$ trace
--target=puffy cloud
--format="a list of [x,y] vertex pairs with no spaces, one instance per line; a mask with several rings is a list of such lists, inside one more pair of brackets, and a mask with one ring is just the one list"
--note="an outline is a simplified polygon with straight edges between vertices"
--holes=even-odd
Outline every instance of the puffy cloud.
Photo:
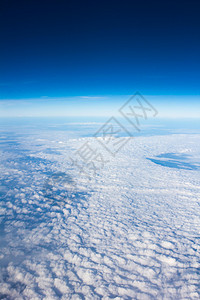
[[[39,137],[24,136],[20,146],[16,143],[14,151],[10,152],[8,147],[6,154],[0,157],[2,187],[0,191],[2,196],[1,207],[1,229],[0,264],[2,271],[0,277],[1,286],[0,290],[1,296],[10,299],[83,299],[111,299],[161,299],[164,295],[166,299],[196,299],[200,298],[199,289],[199,250],[200,210],[199,169],[172,168],[157,164],[147,158],[154,158],[165,153],[189,153],[191,164],[195,163],[200,154],[198,146],[200,141],[200,135],[177,135],[133,138],[116,156],[108,161],[92,182],[80,175],[78,171],[69,164],[69,156],[87,140],[94,146],[101,147],[95,138],[75,139],[69,140],[65,135],[45,132]],[[59,156],[48,150],[52,147],[60,152]],[[28,150],[29,155],[24,155],[25,151],[20,150]],[[58,143],[62,140],[64,144]]]

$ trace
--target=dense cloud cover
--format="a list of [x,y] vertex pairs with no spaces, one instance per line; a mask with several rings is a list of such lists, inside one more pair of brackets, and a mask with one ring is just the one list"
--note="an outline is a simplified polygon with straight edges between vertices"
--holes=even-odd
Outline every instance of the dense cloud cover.
[[[29,135],[16,133],[1,133],[0,153],[1,185],[0,191],[1,201],[1,242],[0,251],[1,281],[0,294],[3,299],[180,299],[200,299],[200,275],[199,271],[200,249],[200,193],[199,184],[200,152],[198,146],[200,142],[200,135],[185,134],[132,138],[115,156],[111,156],[94,137],[72,139],[62,132],[46,132]],[[79,173],[78,168],[69,161],[86,141],[94,148],[101,149],[106,161],[102,169],[90,178]]]

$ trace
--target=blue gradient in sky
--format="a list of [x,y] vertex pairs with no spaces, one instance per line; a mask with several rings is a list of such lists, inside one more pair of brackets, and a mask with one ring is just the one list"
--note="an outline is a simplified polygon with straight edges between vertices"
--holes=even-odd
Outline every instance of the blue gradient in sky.
[[[78,97],[71,97],[51,98],[45,97],[38,99],[24,99],[0,100],[0,117],[64,117],[62,116],[71,117],[82,117],[86,116],[90,117],[113,116],[119,116],[119,109],[131,96],[120,95],[122,96],[98,96],[90,97],[86,96]],[[145,95],[145,98],[156,108],[159,117],[176,118],[198,118],[200,115],[200,102],[198,96],[157,96]]]
[[0,116],[79,116],[86,115],[90,116],[109,115],[116,111],[128,97],[138,91],[153,102],[161,116],[174,117],[199,117],[200,78],[199,74],[200,66],[200,30],[199,7],[198,1],[98,1],[57,1],[39,2],[32,0],[28,1],[2,1],[0,15]]

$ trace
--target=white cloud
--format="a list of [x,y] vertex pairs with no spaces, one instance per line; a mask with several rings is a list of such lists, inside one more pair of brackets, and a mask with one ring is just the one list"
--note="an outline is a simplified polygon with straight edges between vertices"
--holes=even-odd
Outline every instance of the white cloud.
[[[71,168],[68,159],[87,139],[68,139],[64,133],[51,132],[40,134],[39,140],[34,136],[24,136],[16,153],[13,162],[11,149],[0,159],[2,190],[5,195],[1,203],[2,214],[1,219],[4,226],[0,251],[1,281],[0,293],[11,299],[78,299],[84,297],[88,299],[155,299],[162,299],[163,295],[167,299],[199,299],[199,253],[200,207],[199,170],[175,168],[159,165],[147,159],[168,153],[175,153],[181,162],[181,154],[189,153],[188,160],[191,164],[199,163],[199,153],[200,135],[174,135],[134,138],[99,172],[96,179],[91,182],[79,176],[77,170]],[[66,197],[63,186],[57,181],[49,199],[42,190],[47,177],[60,172],[70,175],[76,183],[76,198]],[[60,150],[61,155],[54,155],[44,151],[53,146]],[[88,138],[92,145],[99,145],[95,139]],[[19,149],[29,150],[30,154],[26,156]],[[61,145],[58,141],[63,141],[65,146]]]

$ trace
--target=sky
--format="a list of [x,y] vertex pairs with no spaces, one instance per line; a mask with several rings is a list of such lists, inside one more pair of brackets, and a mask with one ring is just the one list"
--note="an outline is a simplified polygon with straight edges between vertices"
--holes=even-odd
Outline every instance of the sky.
[[0,6],[0,116],[73,115],[103,115],[114,109],[131,95],[138,91],[155,102],[162,115],[175,116],[199,116],[200,74],[200,36],[199,1],[72,1],[17,1],[1,0]]

